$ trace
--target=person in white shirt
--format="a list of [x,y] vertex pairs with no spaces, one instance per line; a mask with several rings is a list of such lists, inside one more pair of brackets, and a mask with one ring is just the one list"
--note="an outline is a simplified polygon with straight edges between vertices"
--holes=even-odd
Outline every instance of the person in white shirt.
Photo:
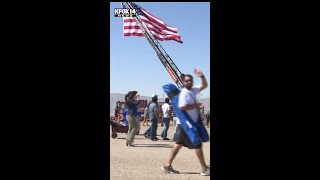
[[165,127],[162,132],[161,135],[161,136],[163,139],[164,140],[170,140],[167,138],[167,134],[170,124],[170,111],[169,98],[165,98],[165,103],[161,106],[163,118],[163,122],[165,126]]
[[[202,72],[198,69],[194,69],[194,73],[202,80],[200,86],[193,86],[193,78],[191,75],[187,74],[183,76],[183,84],[184,88],[181,91],[179,97],[179,103],[178,105],[181,111],[186,111],[189,116],[191,117],[192,121],[196,122],[200,120],[201,122],[199,107],[201,107],[202,103],[198,103],[196,99],[196,94],[205,89],[208,85],[205,77]],[[180,124],[179,119],[177,122],[177,130],[178,132],[176,142],[170,155],[164,166],[161,168],[164,173],[179,173],[179,171],[174,170],[171,165],[174,159],[182,146],[184,146],[190,149],[195,149],[195,153],[198,158],[202,168],[201,175],[208,176],[210,175],[210,167],[207,166],[205,162],[203,153],[202,148],[202,143],[194,147],[183,129]]]

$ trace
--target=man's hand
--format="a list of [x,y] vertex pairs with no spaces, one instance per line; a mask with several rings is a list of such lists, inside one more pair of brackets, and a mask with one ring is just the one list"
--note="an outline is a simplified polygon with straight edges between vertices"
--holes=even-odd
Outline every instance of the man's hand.
[[207,81],[205,77],[202,72],[203,71],[198,70],[200,69],[195,68],[194,71],[194,72],[196,75],[197,76],[201,78],[201,83],[199,89],[201,91],[206,88],[207,88],[208,84],[207,85]]
[[194,72],[198,77],[204,76],[203,75],[202,71],[196,68],[195,67]]
[[195,108],[197,108],[201,107],[203,103],[195,103],[194,106],[195,104]]

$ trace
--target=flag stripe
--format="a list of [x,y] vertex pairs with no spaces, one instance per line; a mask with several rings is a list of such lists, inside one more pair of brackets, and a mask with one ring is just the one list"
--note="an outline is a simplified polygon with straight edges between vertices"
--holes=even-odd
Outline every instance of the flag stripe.
[[166,29],[171,30],[177,32],[178,30],[178,29],[165,24],[162,20],[156,17],[149,12],[147,10],[132,2],[131,5],[135,8],[139,9],[140,10],[145,14],[141,16],[144,16],[145,15],[147,19],[156,23],[163,28],[168,28]]
[[[178,29],[167,25],[160,19],[156,17],[146,10],[137,5],[133,3],[131,3],[135,6],[133,7],[138,9],[138,15],[147,28],[151,33],[154,37],[156,39],[161,41],[172,40],[176,41],[180,43],[184,43],[181,40],[181,36],[177,33]],[[124,36],[139,36],[143,38],[144,34],[138,22],[132,17],[124,17],[123,20],[124,25],[123,32]]]
[[[176,33],[178,32],[171,29],[166,28],[162,28],[164,27],[158,25],[158,24],[148,20],[148,19],[143,16],[139,16],[144,23],[145,21],[145,24],[149,24],[161,30],[166,29],[164,30],[170,31]],[[137,21],[133,18],[124,18],[124,23],[129,22],[135,22]]]
[[[156,33],[158,32],[152,31],[150,30],[152,34],[156,37],[164,39],[164,38],[168,38],[172,39],[175,38],[173,39],[179,38],[180,40],[180,36],[174,35],[163,35]],[[123,33],[142,33],[144,32],[140,29],[127,29],[123,31],[125,32]]]
[[[164,30],[156,24],[152,23],[149,23],[150,21],[144,19],[144,17],[141,18],[143,18],[142,21],[146,23],[145,24],[148,28],[149,30],[154,32],[154,31],[159,33],[162,32],[164,36],[165,35],[174,35],[179,36],[179,40],[181,38],[180,35],[174,32],[170,31]],[[126,18],[128,17],[124,18],[124,30],[127,29],[131,29],[132,26],[139,26],[139,25],[134,18]],[[142,30],[141,31],[142,33]]]
[[[169,37],[164,38],[160,38],[155,36],[156,39],[161,41],[172,40],[176,41],[180,43],[182,43],[182,41],[178,39],[172,38],[167,38]],[[137,36],[144,37],[144,34],[143,33],[139,33],[133,32],[135,33],[124,33],[124,36]]]
[[147,11],[145,9],[141,8],[141,10],[148,16],[146,17],[151,19],[150,20],[156,23],[164,28],[167,28],[173,31],[176,31],[177,33],[178,29],[165,24],[161,19],[157,18]]
[[145,35],[142,33],[138,33],[135,32],[131,33],[124,33],[124,36],[139,36],[143,37]]
[[[160,34],[167,35],[175,35],[180,36],[179,34],[164,30],[163,31],[159,31],[156,27],[155,29],[152,25],[147,24],[146,26],[147,26],[149,30],[152,30]],[[140,29],[140,25],[138,23],[134,22],[135,23],[124,23],[124,29]]]

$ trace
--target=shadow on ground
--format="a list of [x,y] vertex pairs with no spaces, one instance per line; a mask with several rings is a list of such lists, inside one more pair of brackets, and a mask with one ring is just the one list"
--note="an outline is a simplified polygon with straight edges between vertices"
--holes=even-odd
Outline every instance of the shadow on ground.
[[[136,137],[133,139],[147,139],[143,137],[144,138],[136,138]],[[125,138],[117,138],[119,137],[115,138],[116,139],[127,139]]]
[[179,172],[179,174],[201,174],[198,172]]
[[156,147],[159,148],[157,147],[168,148],[172,148],[173,146],[174,145],[166,144],[135,144],[134,148],[135,147]]

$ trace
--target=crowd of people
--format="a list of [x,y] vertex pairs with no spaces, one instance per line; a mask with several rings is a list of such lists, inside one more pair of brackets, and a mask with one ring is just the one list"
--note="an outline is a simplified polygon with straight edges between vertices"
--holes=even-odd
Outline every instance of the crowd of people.
[[[175,145],[161,169],[165,173],[180,173],[172,167],[172,163],[179,151],[183,146],[189,149],[194,149],[201,166],[201,175],[207,176],[210,175],[210,167],[205,162],[202,146],[202,143],[195,145],[191,142],[185,130],[181,125],[180,119],[177,116],[171,107],[169,98],[165,98],[165,103],[159,107],[158,99],[158,95],[153,94],[150,101],[145,100],[144,104],[146,104],[143,110],[139,104],[140,94],[136,91],[130,91],[125,97],[125,104],[123,114],[123,118],[126,123],[125,123],[128,127],[126,142],[126,146],[134,146],[134,138],[140,126],[140,120],[143,118],[142,126],[148,126],[147,130],[142,134],[152,141],[158,141],[157,134],[159,120],[164,127],[160,135],[163,140],[170,140],[168,137],[168,131],[170,127],[170,121],[173,121],[176,126],[175,133],[173,139],[175,141]],[[178,108],[182,111],[187,113],[191,120],[195,122],[202,121],[204,116],[199,109],[202,105],[202,103],[197,102],[196,95],[208,86],[206,79],[202,72],[198,69],[193,70],[197,77],[201,77],[201,84],[197,86],[193,86],[193,75],[187,74],[182,77],[183,83],[183,87],[179,94],[179,101]],[[205,116],[206,122],[206,127],[210,127],[210,114],[209,110]],[[120,116],[120,111],[116,113],[116,117]],[[152,123],[149,126],[148,122]]]

